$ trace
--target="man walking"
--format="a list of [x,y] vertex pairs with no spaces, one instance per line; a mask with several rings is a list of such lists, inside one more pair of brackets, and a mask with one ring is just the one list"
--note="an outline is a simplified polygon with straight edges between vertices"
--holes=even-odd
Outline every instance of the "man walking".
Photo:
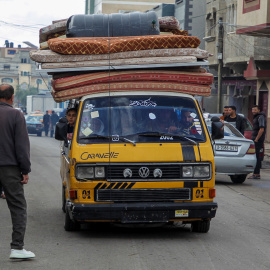
[[253,121],[253,127],[252,138],[250,138],[254,141],[255,145],[256,156],[257,160],[253,175],[247,178],[250,179],[260,179],[260,175],[261,163],[260,152],[262,148],[263,150],[263,144],[265,139],[266,129],[266,118],[264,112],[261,112],[259,107],[260,106],[256,105],[252,107]]
[[234,126],[236,128],[244,135],[245,127],[244,120],[240,115],[236,114],[236,107],[234,106],[229,106],[228,111],[228,115],[226,116],[224,120],[228,122]]
[[56,111],[52,111],[51,120],[51,132],[50,136],[52,137],[54,136],[55,126],[59,119],[58,115],[54,112]]
[[26,209],[27,207],[24,192],[23,185],[28,183],[29,177],[28,173],[31,171],[30,154],[30,144],[25,119],[22,113],[12,107],[14,98],[14,89],[11,85],[3,84],[0,87],[0,139],[0,182],[4,189],[8,206],[10,210],[13,228],[10,259],[25,259],[34,258],[35,254],[30,251],[23,250],[27,216]]
[[43,117],[43,123],[45,132],[45,136],[48,136],[48,133],[50,125],[50,118],[51,118],[49,114],[48,115],[48,111],[46,111],[46,113]]

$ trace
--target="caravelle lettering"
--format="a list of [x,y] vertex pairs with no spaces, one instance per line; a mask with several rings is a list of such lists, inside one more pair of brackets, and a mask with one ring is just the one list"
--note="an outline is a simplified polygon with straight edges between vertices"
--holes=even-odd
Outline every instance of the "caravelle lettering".
[[108,153],[91,153],[85,152],[81,154],[81,158],[82,160],[95,159],[103,159],[114,158],[118,158],[119,154],[119,153],[112,152]]

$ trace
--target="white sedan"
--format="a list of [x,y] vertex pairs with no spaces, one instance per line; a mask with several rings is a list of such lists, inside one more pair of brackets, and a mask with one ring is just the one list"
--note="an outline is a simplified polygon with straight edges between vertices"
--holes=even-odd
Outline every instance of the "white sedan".
[[[224,125],[224,139],[213,140],[213,146],[215,157],[215,168],[216,174],[224,174],[230,176],[232,183],[243,183],[245,180],[248,174],[253,172],[256,165],[256,161],[255,146],[253,141],[245,138],[240,132],[229,123],[225,122]],[[211,134],[211,121],[206,119],[207,126]]]

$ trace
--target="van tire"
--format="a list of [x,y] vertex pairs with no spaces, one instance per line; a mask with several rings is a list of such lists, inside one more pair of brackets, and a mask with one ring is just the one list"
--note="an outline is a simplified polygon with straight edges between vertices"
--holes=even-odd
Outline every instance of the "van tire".
[[210,220],[203,220],[201,221],[196,221],[191,223],[191,230],[192,232],[207,233],[209,231],[210,227]]
[[65,216],[65,220],[64,227],[65,231],[76,231],[80,229],[80,225],[79,223],[75,221],[75,222],[71,220],[69,214],[67,210],[66,209]]
[[64,185],[62,188],[62,210],[65,214],[66,212],[66,195],[65,192],[66,194],[66,189]]
[[231,181],[234,183],[239,184],[243,183],[246,179],[247,175],[246,174],[242,174],[240,175],[230,175]]
[[42,132],[38,132],[37,135],[38,137],[42,137]]

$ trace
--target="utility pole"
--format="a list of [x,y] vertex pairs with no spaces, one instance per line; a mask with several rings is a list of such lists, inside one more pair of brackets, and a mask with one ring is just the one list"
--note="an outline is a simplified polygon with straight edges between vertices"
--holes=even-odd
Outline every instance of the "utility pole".
[[222,17],[220,17],[219,19],[218,26],[219,24],[218,35],[218,44],[217,42],[218,52],[217,56],[218,60],[218,84],[217,101],[217,113],[221,113],[222,112],[221,109],[222,91],[222,78],[223,60],[223,37],[224,33]]

